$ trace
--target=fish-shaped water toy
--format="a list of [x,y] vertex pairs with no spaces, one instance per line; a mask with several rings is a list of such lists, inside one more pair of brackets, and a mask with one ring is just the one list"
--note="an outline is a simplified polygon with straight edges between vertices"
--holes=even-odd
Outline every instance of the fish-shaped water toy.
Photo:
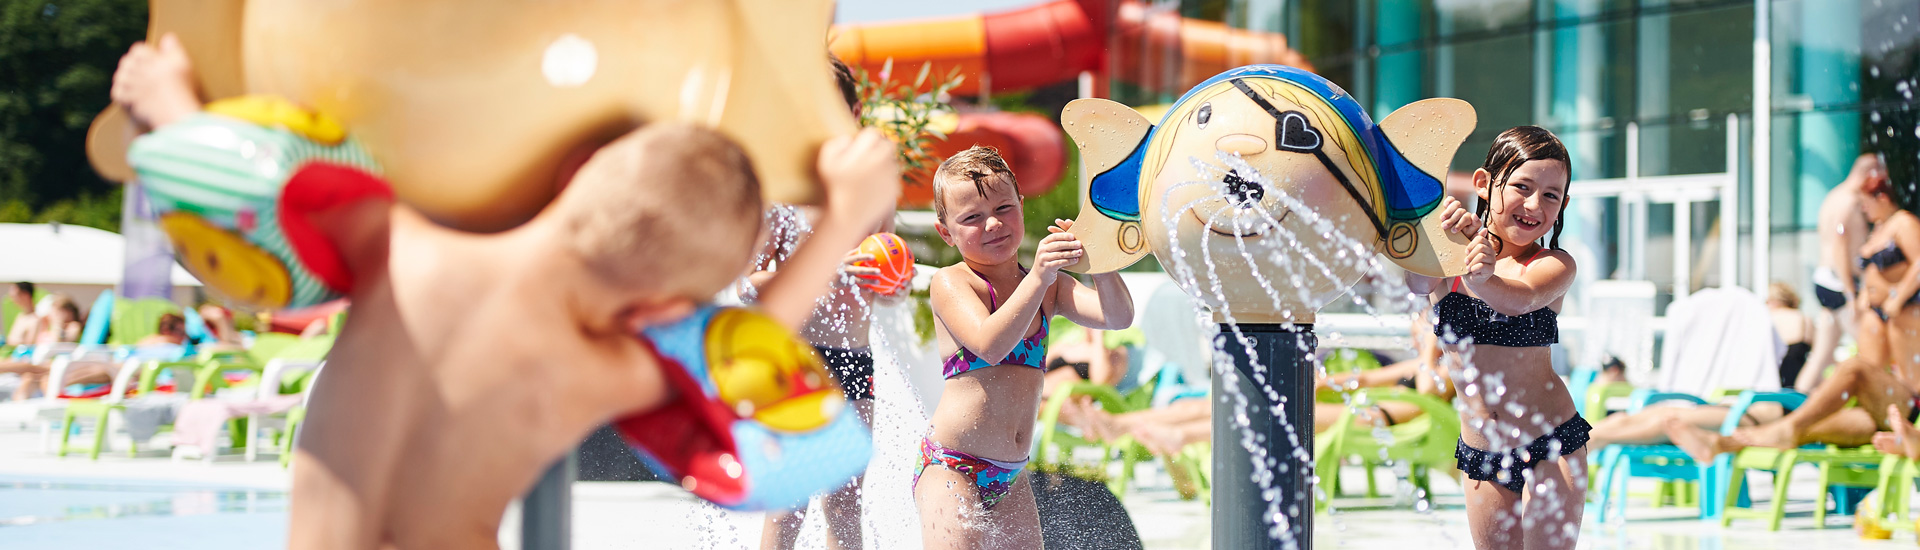
[[1229,314],[1239,322],[1310,323],[1316,310],[1359,280],[1375,251],[1408,271],[1438,277],[1462,274],[1469,236],[1448,232],[1440,227],[1439,212],[1449,161],[1476,124],[1474,109],[1463,100],[1444,98],[1421,100],[1397,110],[1377,125],[1345,90],[1316,74],[1281,65],[1253,65],[1228,70],[1201,83],[1175,102],[1157,125],[1123,104],[1101,99],[1071,101],[1061,116],[1066,130],[1081,150],[1082,209],[1072,228],[1087,253],[1070,271],[1096,273],[1117,271],[1152,253],[1181,286],[1221,316]]

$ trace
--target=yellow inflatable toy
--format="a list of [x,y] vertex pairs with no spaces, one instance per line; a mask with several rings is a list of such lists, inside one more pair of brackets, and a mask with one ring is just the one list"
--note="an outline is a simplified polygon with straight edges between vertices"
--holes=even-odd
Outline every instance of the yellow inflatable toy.
[[[649,121],[690,121],[713,126],[744,146],[771,201],[807,204],[818,199],[813,167],[817,147],[828,137],[853,133],[856,126],[834,86],[824,53],[832,0],[637,0],[621,2],[552,2],[521,0],[153,0],[148,37],[177,34],[193,58],[204,102],[245,95],[274,95],[338,120],[371,155],[399,198],[446,226],[473,231],[503,231],[529,219],[556,196],[570,167],[603,142]],[[134,174],[125,161],[128,144],[140,132],[117,106],[99,115],[89,134],[88,152],[97,170],[110,179],[129,182]]]

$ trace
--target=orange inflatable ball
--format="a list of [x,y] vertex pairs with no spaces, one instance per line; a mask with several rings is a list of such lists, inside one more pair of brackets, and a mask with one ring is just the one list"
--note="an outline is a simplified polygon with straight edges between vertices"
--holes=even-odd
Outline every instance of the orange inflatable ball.
[[914,257],[904,241],[893,233],[877,233],[864,240],[859,248],[859,252],[872,255],[874,260],[859,262],[857,265],[879,269],[880,273],[877,279],[863,278],[859,286],[878,293],[888,295],[896,294],[908,286],[914,275]]

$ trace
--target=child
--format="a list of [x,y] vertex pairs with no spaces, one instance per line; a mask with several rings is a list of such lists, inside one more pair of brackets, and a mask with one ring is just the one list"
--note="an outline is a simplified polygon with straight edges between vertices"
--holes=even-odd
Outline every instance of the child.
[[[1445,198],[1443,216],[1448,230],[1478,235],[1467,249],[1467,274],[1446,281],[1408,274],[1414,292],[1430,292],[1438,322],[1435,329],[1455,366],[1451,371],[1467,408],[1456,452],[1459,467],[1465,474],[1469,525],[1478,548],[1572,548],[1577,540],[1586,486],[1585,446],[1591,427],[1576,413],[1572,399],[1551,368],[1550,344],[1558,342],[1557,314],[1576,273],[1572,257],[1557,246],[1567,196],[1570,165],[1565,147],[1549,131],[1533,126],[1520,126],[1497,135],[1485,163],[1472,177],[1480,199],[1479,213],[1468,213],[1456,199]],[[1547,247],[1538,242],[1552,233]]]
[[[411,208],[378,195],[314,211],[309,221],[341,255],[355,318],[343,328],[310,402],[310,415],[299,436],[292,492],[290,542],[292,548],[491,548],[508,503],[532,486],[542,471],[599,426],[692,396],[670,395],[661,362],[638,331],[684,317],[748,266],[762,208],[759,185],[742,151],[719,133],[664,122],[641,128],[600,147],[572,174],[565,192],[529,223],[498,234],[475,234],[444,229]],[[848,237],[812,245],[844,251],[896,201],[899,169],[890,142],[874,131],[826,143],[818,166],[827,196],[822,234]],[[200,112],[185,52],[170,35],[156,46],[136,44],[116,72],[113,98],[157,133],[148,140],[209,128],[237,132],[232,121]],[[375,179],[338,167],[338,178]],[[142,167],[141,144],[135,143],[133,165]]]
[[976,146],[949,157],[937,170],[933,178],[936,230],[944,242],[958,249],[965,262],[941,269],[931,280],[931,301],[947,384],[931,419],[932,431],[923,441],[914,487],[927,548],[1041,547],[1041,536],[1034,498],[1028,479],[1019,475],[1027,463],[1043,379],[1047,319],[1059,314],[1089,329],[1126,329],[1133,317],[1131,297],[1117,272],[1091,276],[1091,288],[1059,273],[1083,255],[1080,244],[1070,232],[1072,222],[1060,221],[1038,245],[1031,271],[1016,261],[1024,235],[1022,204],[1015,177],[995,150]]
[[[863,238],[867,233],[892,231],[891,208],[884,222],[867,232],[837,237],[820,235],[818,210],[774,208],[768,214],[787,218],[772,220],[773,232],[753,274],[749,276],[747,291],[763,311],[799,334],[820,353],[830,375],[841,385],[846,398],[862,421],[871,425],[874,391],[872,384],[875,365],[869,344],[870,304],[882,296],[856,285],[850,277],[877,276],[879,269],[856,264],[872,261],[874,256],[853,251],[834,258],[835,250],[809,247],[817,257],[800,256],[793,246],[804,240],[827,239],[836,242]],[[827,548],[855,549],[863,547],[860,503],[861,477],[822,498],[827,524]],[[813,289],[797,287],[787,273],[804,262],[824,263],[837,261],[844,276],[831,281],[832,289],[822,301]],[[768,514],[762,537],[763,549],[793,549],[804,517],[797,511]],[[857,119],[861,109],[856,80],[844,62],[829,53],[829,60],[843,97]],[[802,222],[803,215],[813,223]]]

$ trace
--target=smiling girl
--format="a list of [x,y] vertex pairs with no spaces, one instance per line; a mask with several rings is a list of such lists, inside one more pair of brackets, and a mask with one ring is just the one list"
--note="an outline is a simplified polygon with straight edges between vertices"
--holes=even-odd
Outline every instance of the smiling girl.
[[976,146],[948,158],[936,171],[933,182],[938,235],[961,253],[964,262],[941,269],[930,281],[931,302],[947,383],[931,419],[932,431],[923,441],[914,484],[926,548],[1039,548],[1042,542],[1036,506],[1028,477],[1020,475],[1028,461],[1045,370],[1047,319],[1058,314],[1090,329],[1126,329],[1133,317],[1131,297],[1117,272],[1090,276],[1091,287],[1059,273],[1083,255],[1081,244],[1070,232],[1072,222],[1062,221],[1039,243],[1031,271],[1017,261],[1025,232],[1021,199],[1013,173],[995,150]]
[[1477,548],[1572,548],[1577,540],[1586,486],[1586,445],[1591,427],[1577,414],[1569,393],[1552,369],[1549,345],[1558,342],[1557,314],[1576,273],[1573,258],[1557,246],[1569,183],[1568,151],[1552,133],[1534,126],[1520,126],[1497,135],[1483,167],[1474,172],[1473,181],[1479,197],[1478,213],[1471,213],[1449,196],[1442,205],[1447,230],[1477,235],[1467,250],[1467,273],[1461,277],[1439,280],[1408,274],[1413,291],[1430,293],[1438,322],[1435,329],[1452,366],[1452,375],[1466,408],[1456,455],[1458,466],[1465,474],[1469,524]]

